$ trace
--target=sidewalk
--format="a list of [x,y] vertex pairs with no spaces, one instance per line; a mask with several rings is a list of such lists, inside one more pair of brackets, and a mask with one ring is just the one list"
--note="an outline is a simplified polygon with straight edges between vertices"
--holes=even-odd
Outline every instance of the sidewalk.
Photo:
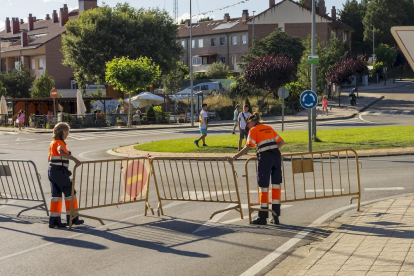
[[[356,106],[351,106],[348,98],[347,89],[344,89],[341,97],[341,106],[340,107],[338,99],[330,100],[328,104],[329,109],[329,116],[323,115],[322,117],[321,109],[321,105],[317,106],[317,121],[348,119],[357,115],[383,98],[383,95],[378,90],[386,88],[388,89],[401,87],[413,82],[411,81],[399,81],[395,83],[390,82],[386,87],[382,83],[359,87],[359,95]],[[198,127],[197,123],[192,127],[190,123],[174,123],[172,124],[142,125],[129,128],[123,127],[109,127],[91,128],[71,129],[71,133],[80,132],[125,131],[134,130],[145,130],[166,129],[177,128],[181,129]],[[286,115],[284,119],[287,123],[298,122],[307,122],[308,118],[308,111],[305,110],[295,115]],[[231,120],[225,120],[221,121],[212,121],[209,125],[210,127],[223,126],[233,126],[234,122]],[[273,116],[271,117],[264,117],[263,120],[267,123],[282,123],[282,116]],[[24,131],[32,133],[52,133],[52,129],[45,129],[25,128]],[[0,127],[0,131],[18,132],[17,128]]]
[[[377,202],[369,206],[361,207],[361,212],[357,212],[353,215],[322,243],[294,269],[288,274],[289,276],[298,275],[348,275],[352,276],[367,275],[394,275],[403,276],[414,275],[414,196],[410,195]],[[267,276],[277,275],[277,266],[273,271],[269,272]]]

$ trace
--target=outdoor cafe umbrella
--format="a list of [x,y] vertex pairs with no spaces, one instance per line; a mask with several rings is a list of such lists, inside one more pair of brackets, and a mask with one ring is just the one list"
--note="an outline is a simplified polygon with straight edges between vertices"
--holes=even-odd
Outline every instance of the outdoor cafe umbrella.
[[131,101],[135,102],[139,102],[139,108],[147,106],[152,104],[156,105],[159,104],[164,103],[164,98],[156,95],[149,92],[143,92],[135,96],[131,97]]
[[6,115],[8,114],[8,110],[6,101],[4,96],[2,96],[0,102],[0,115],[4,115],[2,114]]
[[86,108],[83,99],[81,91],[78,90],[76,95],[77,101],[77,115],[80,116],[85,116],[86,114]]

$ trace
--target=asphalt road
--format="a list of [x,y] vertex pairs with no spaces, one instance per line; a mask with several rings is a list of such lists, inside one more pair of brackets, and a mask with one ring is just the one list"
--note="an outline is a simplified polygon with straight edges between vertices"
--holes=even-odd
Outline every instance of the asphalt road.
[[[36,210],[28,212],[16,219],[17,212],[31,203],[10,201],[0,207],[0,275],[49,275],[57,273],[66,275],[77,273],[88,275],[194,275],[246,275],[264,275],[297,247],[326,237],[331,233],[318,225],[327,212],[341,208],[338,215],[348,206],[349,197],[338,198],[297,202],[284,204],[280,226],[251,226],[234,211],[227,212],[214,221],[207,222],[212,212],[228,206],[215,203],[200,203],[174,202],[164,205],[165,216],[160,218],[156,216],[143,216],[144,205],[140,203],[100,209],[85,212],[104,218],[106,225],[102,227],[96,221],[87,220],[86,225],[72,230],[52,230],[47,227],[47,218],[44,211]],[[414,156],[398,157],[363,158],[361,172],[362,202],[414,192],[412,184]],[[67,141],[72,152],[83,161],[113,158],[106,154],[106,150],[121,145],[158,140],[197,136],[198,130],[166,130],[90,133],[71,133]],[[51,199],[47,179],[47,159],[50,134],[0,133],[0,159],[30,159],[35,162],[42,176],[42,183],[47,199]],[[393,114],[388,116],[396,119],[387,121],[375,119],[382,115],[364,115],[358,119],[318,122],[319,129],[330,128],[365,127],[393,124],[397,122],[412,125],[413,109],[411,105],[398,110],[411,110],[410,114]],[[244,161],[235,162],[242,202],[246,204],[246,190],[243,177]],[[210,134],[217,135],[230,133],[230,127],[211,128]],[[412,95],[402,93],[400,99],[393,94],[385,96],[394,104]],[[307,123],[286,124],[286,129],[306,129]],[[368,110],[386,110],[386,105],[381,102]],[[157,203],[153,192],[149,203],[155,207]],[[336,215],[327,217],[326,223],[331,221]],[[315,229],[306,228],[313,223]]]

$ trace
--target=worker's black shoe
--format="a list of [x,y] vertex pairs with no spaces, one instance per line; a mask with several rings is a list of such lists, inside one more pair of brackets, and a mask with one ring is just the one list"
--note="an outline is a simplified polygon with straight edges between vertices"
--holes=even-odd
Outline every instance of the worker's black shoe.
[[62,223],[60,217],[49,217],[49,228],[64,228],[68,225],[66,223]]
[[[84,224],[84,220],[80,220],[78,216],[76,217],[72,220],[72,224],[75,225],[80,225]],[[67,217],[67,223],[68,221],[68,224],[70,219],[68,215]]]
[[280,224],[279,219],[279,217],[277,216],[272,218],[269,220],[269,223],[279,225]]
[[267,225],[267,219],[263,218],[258,218],[254,220],[253,219],[252,224],[261,225]]

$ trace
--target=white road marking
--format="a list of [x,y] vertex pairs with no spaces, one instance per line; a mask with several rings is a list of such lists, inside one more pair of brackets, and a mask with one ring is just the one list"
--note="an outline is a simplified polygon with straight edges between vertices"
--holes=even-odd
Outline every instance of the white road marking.
[[371,115],[378,116],[382,114],[382,111],[377,111]]
[[366,111],[360,114],[361,115],[363,116],[369,114],[370,112],[371,111]]
[[392,115],[398,111],[399,110],[390,110],[388,114],[388,115]]
[[402,113],[402,115],[408,115],[410,112],[410,110],[404,110]]
[[80,158],[87,160],[94,160],[96,159],[92,159],[90,158],[84,157],[85,154],[92,152],[100,151],[102,150],[94,150],[90,151],[84,152],[78,155]]
[[[306,193],[314,193],[316,191],[318,193],[322,193],[325,191],[322,189],[315,189],[317,190],[310,189],[306,189]],[[334,192],[340,192],[342,191],[343,193],[344,189],[333,189]],[[327,188],[326,187],[325,192],[332,192],[332,189]]]
[[376,124],[373,122],[369,121],[362,118],[362,114],[360,114],[359,117],[359,119],[367,123]]
[[[191,233],[195,234],[194,233],[203,231],[216,227],[223,225],[229,224],[243,220],[241,218],[237,218],[221,222],[218,222],[221,218],[228,214],[228,213],[232,211],[225,211],[227,212],[220,213],[213,217],[213,219],[209,220],[201,226]],[[286,205],[282,204],[280,209],[284,209],[294,206],[292,205]],[[242,204],[242,208],[246,210],[248,209],[248,205],[246,204]],[[232,204],[226,207],[227,209],[236,205]],[[244,214],[244,219],[248,219],[248,215]]]
[[403,187],[383,187],[379,188],[364,188],[364,191],[386,191],[401,190],[405,190],[405,188]]
[[14,141],[30,141],[35,140],[37,139],[32,139],[22,138],[18,138]]
[[7,146],[9,144],[0,144],[0,146]]
[[[284,244],[278,248],[240,275],[241,276],[248,276],[255,275],[287,251],[299,242],[304,238],[316,228],[320,226],[323,222],[333,215],[346,210],[353,208],[357,206],[355,203],[351,205],[342,207],[331,211],[323,215],[317,219],[296,235]],[[389,199],[400,197],[405,195],[400,195],[396,196],[388,197],[369,201],[361,202],[361,205],[371,204],[372,203]]]

